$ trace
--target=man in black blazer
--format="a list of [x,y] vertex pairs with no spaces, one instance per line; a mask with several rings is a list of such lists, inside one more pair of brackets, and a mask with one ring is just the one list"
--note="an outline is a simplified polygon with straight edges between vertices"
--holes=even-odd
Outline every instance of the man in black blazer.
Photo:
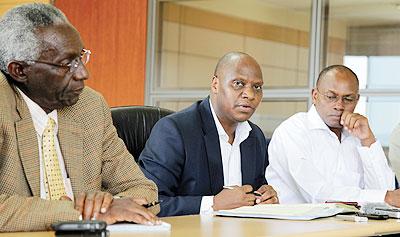
[[265,137],[258,126],[248,121],[263,98],[263,83],[262,74],[259,64],[249,55],[239,52],[232,52],[223,56],[217,64],[212,81],[210,96],[179,112],[163,118],[155,125],[143,151],[139,158],[139,163],[146,176],[154,181],[159,189],[159,197],[162,202],[160,216],[168,216],[209,213],[216,210],[227,209],[264,203],[278,203],[277,195],[273,188],[267,184],[265,177],[265,170],[268,164],[267,146]]

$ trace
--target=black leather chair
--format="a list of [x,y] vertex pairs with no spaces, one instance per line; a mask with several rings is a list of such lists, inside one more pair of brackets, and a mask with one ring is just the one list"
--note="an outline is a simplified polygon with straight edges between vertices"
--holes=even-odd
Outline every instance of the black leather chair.
[[117,107],[111,108],[111,112],[113,123],[116,128],[118,135],[124,142],[128,150],[134,157],[135,161],[138,161],[139,156],[143,149],[153,127],[157,121],[163,117],[175,112],[170,110],[157,107],[149,106],[123,106],[121,107]]

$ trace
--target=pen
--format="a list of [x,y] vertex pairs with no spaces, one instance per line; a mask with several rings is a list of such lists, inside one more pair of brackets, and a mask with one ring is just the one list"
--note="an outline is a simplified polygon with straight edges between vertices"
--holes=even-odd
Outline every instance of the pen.
[[325,203],[329,203],[342,204],[353,206],[357,208],[359,208],[359,206],[357,202],[353,202],[339,201],[332,201],[328,200],[330,201],[325,201]]
[[369,218],[360,216],[352,215],[336,215],[336,218],[347,221],[360,222],[366,222],[369,220],[367,219]]
[[164,200],[158,200],[160,201],[155,201],[145,204],[142,205],[143,207],[148,208],[159,204]]
[[246,194],[254,194],[256,196],[261,197],[262,195],[260,192],[256,191],[249,191],[251,192],[246,192]]
[[[251,192],[246,192],[246,194],[254,194],[255,196],[259,196],[259,197],[263,195],[257,191],[249,191]],[[223,186],[224,189],[228,189],[233,190],[234,188],[234,186]]]

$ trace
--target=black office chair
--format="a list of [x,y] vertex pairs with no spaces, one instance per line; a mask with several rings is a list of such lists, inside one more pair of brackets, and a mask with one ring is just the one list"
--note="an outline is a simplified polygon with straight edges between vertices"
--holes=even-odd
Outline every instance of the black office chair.
[[173,113],[173,111],[157,107],[149,106],[124,106],[118,107],[111,108],[111,114],[113,119],[113,123],[116,128],[118,135],[124,142],[128,150],[134,157],[135,161],[138,161],[139,156],[143,149],[153,127],[157,121],[163,117]]

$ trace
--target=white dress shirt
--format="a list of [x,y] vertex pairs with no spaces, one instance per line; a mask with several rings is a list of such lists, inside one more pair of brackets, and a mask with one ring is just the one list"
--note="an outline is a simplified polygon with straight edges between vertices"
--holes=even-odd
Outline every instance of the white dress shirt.
[[377,141],[368,148],[361,146],[360,140],[343,129],[340,143],[337,137],[322,120],[314,106],[306,113],[297,113],[285,121],[275,130],[268,148],[269,160],[269,165],[266,170],[266,179],[278,192],[280,203],[318,203],[328,201],[354,201],[362,203],[367,202],[383,202],[387,191],[395,188],[394,174],[390,168],[380,143]]
[[74,200],[71,183],[66,171],[63,158],[60,147],[57,134],[58,134],[58,123],[57,110],[53,110],[52,112],[48,114],[37,104],[33,101],[27,96],[18,88],[17,88],[21,95],[23,99],[27,105],[30,112],[35,130],[37,135],[39,155],[40,173],[40,196],[42,199],[46,199],[45,181],[44,172],[44,167],[42,155],[42,136],[46,126],[49,118],[51,118],[55,121],[55,125],[54,134],[56,150],[62,175],[67,196],[73,200]]
[[398,124],[392,132],[390,136],[389,149],[388,159],[389,159],[391,166],[396,175],[396,177],[399,177],[400,179],[400,124]]
[[[252,129],[248,122],[246,121],[238,123],[237,127],[235,131],[235,136],[234,140],[232,144],[229,143],[229,137],[220,122],[213,108],[210,99],[209,101],[211,110],[216,127],[218,132],[222,161],[224,181],[224,186],[241,186],[242,184],[241,161],[240,144],[248,138],[249,134]],[[200,214],[208,214],[212,213],[213,199],[214,196],[203,196],[201,201]]]

